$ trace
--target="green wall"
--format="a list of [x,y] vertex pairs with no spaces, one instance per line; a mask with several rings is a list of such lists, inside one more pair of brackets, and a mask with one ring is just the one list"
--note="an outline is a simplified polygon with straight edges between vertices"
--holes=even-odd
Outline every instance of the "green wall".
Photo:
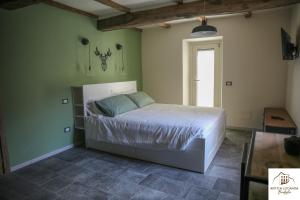
[[[0,10],[0,21],[1,27],[0,31],[1,79],[1,96],[4,112],[4,126],[6,135],[11,166],[18,164],[71,144],[78,133],[73,132],[69,134],[63,132],[64,127],[73,127],[72,110],[71,102],[65,105],[61,104],[62,97],[71,99],[70,86],[84,84],[133,80],[137,80],[139,88],[142,88],[141,71],[141,33],[133,30],[121,30],[109,32],[101,32],[96,29],[96,20],[90,18],[42,4],[32,6],[13,11]],[[108,62],[108,70],[104,72],[100,70],[100,60],[92,53],[97,45],[100,50],[112,49],[112,56]],[[81,36],[87,37],[91,42],[91,58],[92,70],[88,71],[88,46],[82,46],[79,40]],[[125,72],[121,72],[121,52],[117,51],[114,45],[118,42],[124,45],[124,54]]]

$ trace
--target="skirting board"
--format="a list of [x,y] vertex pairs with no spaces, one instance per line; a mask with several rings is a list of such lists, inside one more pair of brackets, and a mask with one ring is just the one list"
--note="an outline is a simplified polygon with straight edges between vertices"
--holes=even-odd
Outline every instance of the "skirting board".
[[70,149],[74,147],[76,145],[72,144],[70,145],[69,145],[59,149],[53,151],[38,157],[27,161],[17,165],[11,167],[10,171],[13,172],[17,170],[32,164],[42,160],[50,157],[65,151]]

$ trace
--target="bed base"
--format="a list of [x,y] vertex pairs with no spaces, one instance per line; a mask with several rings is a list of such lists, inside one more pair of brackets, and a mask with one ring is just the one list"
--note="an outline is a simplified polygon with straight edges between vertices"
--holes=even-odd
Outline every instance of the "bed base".
[[98,141],[94,139],[90,139],[86,136],[86,147],[89,148],[120,155],[142,160],[170,166],[193,171],[197,172],[204,173],[207,169],[215,156],[225,137],[225,125],[222,124],[219,128],[218,134],[210,134],[204,139],[198,138],[193,140],[189,146],[187,150],[182,151],[178,150],[171,150],[167,149],[163,150],[158,150],[151,148],[147,148],[137,147],[119,144],[115,144],[111,143]]

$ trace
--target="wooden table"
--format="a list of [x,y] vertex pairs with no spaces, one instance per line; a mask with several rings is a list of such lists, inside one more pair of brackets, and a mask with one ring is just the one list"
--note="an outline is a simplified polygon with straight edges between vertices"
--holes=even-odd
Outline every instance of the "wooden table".
[[244,196],[243,199],[247,200],[249,191],[249,182],[252,181],[261,183],[268,184],[268,168],[300,168],[300,156],[293,156],[289,155],[285,152],[284,145],[284,138],[291,137],[287,135],[274,133],[258,132],[254,132],[252,136],[250,147],[247,160],[244,178],[244,186],[245,190],[243,193]]

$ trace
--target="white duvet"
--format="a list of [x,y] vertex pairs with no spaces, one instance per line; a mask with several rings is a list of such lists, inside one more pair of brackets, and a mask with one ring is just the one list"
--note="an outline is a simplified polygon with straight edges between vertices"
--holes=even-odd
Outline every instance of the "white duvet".
[[185,150],[191,141],[196,138],[205,138],[218,123],[224,123],[225,117],[224,110],[219,108],[209,108],[186,106],[167,104],[156,104],[156,103],[113,117],[108,117],[92,112],[90,116],[86,117],[85,122],[86,137],[96,138],[99,141],[135,146],[154,145],[164,148],[181,150]]

